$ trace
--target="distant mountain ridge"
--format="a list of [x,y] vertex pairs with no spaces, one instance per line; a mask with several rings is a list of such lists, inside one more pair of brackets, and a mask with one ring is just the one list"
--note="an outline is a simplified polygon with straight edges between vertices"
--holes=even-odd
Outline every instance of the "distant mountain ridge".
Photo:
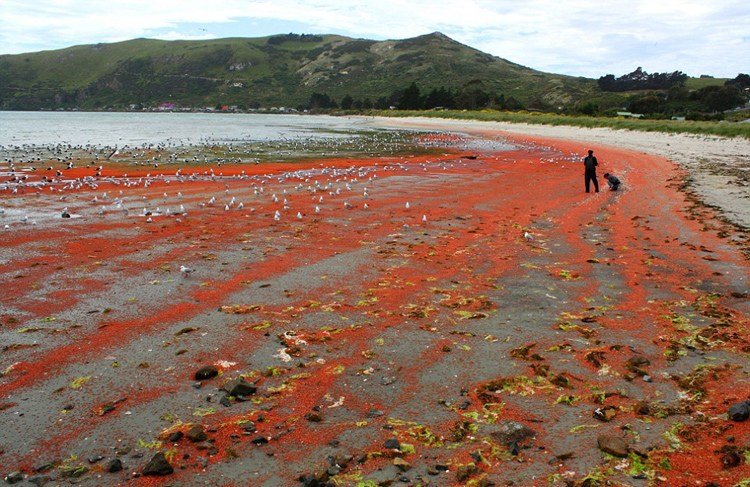
[[410,39],[378,41],[333,35],[288,34],[257,38],[230,38],[200,41],[170,41],[138,39],[108,44],[83,45],[52,51],[0,56],[0,109],[126,108],[132,104],[154,106],[165,103],[196,107],[224,104],[244,107],[303,106],[313,93],[325,93],[336,101],[349,94],[354,99],[378,100],[415,82],[424,90],[443,87],[457,90],[472,83],[493,94],[511,97],[531,105],[559,106],[573,104],[598,93],[595,80],[537,71],[464,45],[440,33],[436,32]]

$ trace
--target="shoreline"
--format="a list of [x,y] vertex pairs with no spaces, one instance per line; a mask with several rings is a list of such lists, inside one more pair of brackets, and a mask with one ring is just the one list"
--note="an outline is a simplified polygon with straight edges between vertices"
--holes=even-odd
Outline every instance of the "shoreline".
[[723,218],[745,231],[750,230],[750,140],[724,137],[617,130],[606,128],[588,128],[481,121],[436,119],[421,117],[395,118],[385,117],[367,117],[371,125],[398,128],[416,128],[474,132],[485,132],[489,130],[495,132],[570,141],[581,141],[582,158],[587,145],[616,147],[663,157],[676,163],[686,171],[689,190],[702,204],[717,209]]

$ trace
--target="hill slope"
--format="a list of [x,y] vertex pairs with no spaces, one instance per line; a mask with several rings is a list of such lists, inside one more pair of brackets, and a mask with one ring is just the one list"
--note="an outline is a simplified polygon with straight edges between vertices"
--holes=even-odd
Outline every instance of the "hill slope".
[[598,92],[594,80],[539,72],[458,43],[439,32],[410,39],[376,41],[332,35],[283,35],[259,38],[232,38],[202,41],[169,41],[138,39],[118,43],[77,46],[59,50],[0,56],[0,109],[31,109],[70,107],[95,108],[108,106],[121,107],[134,103],[148,105],[169,102],[193,106],[213,105],[220,103],[248,106],[296,106],[307,101],[312,92],[328,93],[336,101],[347,94],[360,99],[387,96],[414,81],[423,89],[446,87],[457,89],[471,82],[480,83],[484,90],[523,101],[558,105],[571,103]]

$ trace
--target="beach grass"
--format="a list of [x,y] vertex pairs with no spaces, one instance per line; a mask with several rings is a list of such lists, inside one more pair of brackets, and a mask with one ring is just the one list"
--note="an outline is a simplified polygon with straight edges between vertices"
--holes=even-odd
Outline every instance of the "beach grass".
[[617,130],[628,130],[649,132],[678,133],[727,137],[741,137],[750,139],[750,123],[698,121],[684,121],[616,118],[610,117],[577,116],[526,111],[514,112],[492,110],[470,111],[448,110],[380,110],[369,112],[369,115],[393,117],[421,117],[517,123],[536,124],[559,126],[571,126],[589,128],[609,128]]

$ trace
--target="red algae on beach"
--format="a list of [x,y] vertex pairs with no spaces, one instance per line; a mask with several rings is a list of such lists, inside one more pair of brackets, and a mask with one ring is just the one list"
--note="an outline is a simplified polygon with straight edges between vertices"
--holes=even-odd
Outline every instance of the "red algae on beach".
[[[750,422],[727,419],[728,407],[750,398],[748,378],[748,265],[741,234],[680,192],[681,172],[666,159],[611,147],[595,147],[603,172],[612,171],[624,182],[620,191],[585,194],[579,143],[505,135],[501,141],[517,144],[511,151],[465,142],[457,135],[429,134],[420,139],[424,145],[446,146],[442,154],[189,168],[144,170],[122,164],[69,170],[60,183],[33,187],[47,172],[29,170],[27,184],[2,193],[0,205],[14,215],[2,241],[0,313],[0,465],[4,476],[18,471],[21,478],[73,479],[86,485],[390,485],[395,482],[416,485],[742,485],[750,479]],[[163,477],[144,474],[144,467],[158,452],[175,470]],[[476,139],[496,142],[502,134],[484,132]]]

